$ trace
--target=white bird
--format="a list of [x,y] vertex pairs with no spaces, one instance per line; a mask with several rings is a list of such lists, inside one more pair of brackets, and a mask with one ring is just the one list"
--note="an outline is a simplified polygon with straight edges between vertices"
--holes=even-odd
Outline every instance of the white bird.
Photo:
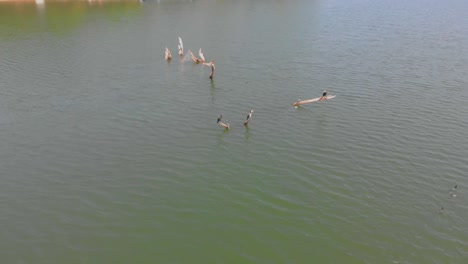
[[203,63],[205,62],[205,58],[203,53],[200,47],[199,51],[199,55]]
[[183,44],[181,37],[179,37],[179,42],[178,47],[179,51],[178,52],[179,56],[183,56],[184,55],[184,51]]

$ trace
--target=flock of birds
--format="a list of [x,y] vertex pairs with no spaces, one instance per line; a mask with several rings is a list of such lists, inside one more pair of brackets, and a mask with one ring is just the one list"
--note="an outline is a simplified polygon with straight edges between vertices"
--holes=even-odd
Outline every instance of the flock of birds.
[[[191,50],[188,50],[188,54],[189,54],[194,63],[198,64],[200,63],[207,66],[211,66],[211,72],[209,78],[212,79],[214,78],[214,74],[215,68],[213,59],[208,64],[206,61],[203,53],[200,47],[199,52],[199,58],[196,57]],[[299,100],[293,103],[293,106],[298,106],[307,103],[315,101],[323,101],[336,96],[327,95],[327,91],[324,91],[323,95],[319,98],[310,99],[306,100]],[[178,55],[184,59],[185,59],[183,43],[181,37],[179,37],[178,51]],[[224,128],[227,130],[231,129],[229,123],[222,122],[223,115],[220,115],[217,120],[217,124]],[[245,121],[244,122],[244,126],[248,126],[253,114],[254,110],[250,110]],[[169,49],[166,46],[165,51],[165,60],[168,61],[172,60],[172,55]],[[457,196],[456,193],[458,186],[459,185],[455,185],[450,191],[450,197],[453,198]],[[443,206],[439,211],[440,215],[441,214],[445,213],[445,209]]]
[[[213,81],[215,68],[214,61],[215,60],[211,60],[208,64],[206,61],[203,53],[200,47],[199,52],[199,58],[196,57],[191,50],[188,50],[188,54],[190,54],[190,56],[194,63],[199,64],[201,63],[203,65],[212,67],[211,68],[211,72],[209,78]],[[185,59],[184,50],[182,39],[183,38],[179,37],[178,50],[178,54],[183,60]],[[226,123],[222,122],[222,115],[220,115],[220,116],[217,120],[217,124],[229,131],[230,127],[229,123]],[[172,55],[169,49],[166,46],[165,51],[165,60],[168,61],[172,60]],[[248,126],[254,110],[250,110],[245,121],[244,122],[244,126]]]
[[[200,63],[206,66],[210,66],[211,68],[211,72],[209,78],[212,79],[214,78],[214,73],[215,69],[214,60],[211,60],[208,64],[206,61],[203,53],[200,47],[199,52],[199,58],[196,57],[191,50],[188,50],[188,52],[195,63],[198,64]],[[183,43],[181,37],[179,37],[178,50],[178,55],[183,58],[183,61],[185,59]],[[169,49],[166,46],[165,51],[165,60],[168,61],[172,60],[172,55]]]
[[[191,50],[188,50],[187,55],[191,55],[190,56],[194,63],[203,65],[211,67],[211,72],[209,78],[213,81],[215,68],[214,61],[215,60],[211,60],[208,64],[206,61],[203,53],[200,47],[199,52],[199,58],[195,56]],[[327,95],[327,91],[323,91],[322,96],[317,98],[304,100],[299,100],[293,103],[293,106],[297,107],[301,105],[313,102],[327,100],[335,97],[335,95]],[[183,62],[187,56],[184,54],[184,49],[182,39],[181,37],[178,37],[179,42],[178,45],[178,54],[182,59]],[[227,130],[231,129],[229,123],[222,122],[222,115],[217,119],[217,124],[224,128]],[[165,52],[165,61],[172,61],[172,55],[170,51],[166,45]],[[254,111],[255,110],[250,110],[244,123],[244,126],[248,126],[250,120]]]
[[[188,50],[187,56],[189,54],[194,63],[203,65],[211,67],[211,72],[209,78],[213,81],[215,68],[214,61],[215,60],[211,60],[208,64],[206,61],[203,53],[200,47],[199,52],[199,58],[195,56],[191,50]],[[303,104],[330,99],[335,97],[335,95],[327,95],[327,91],[324,91],[322,96],[318,98],[311,99],[305,100],[299,100],[293,103],[293,106],[297,107]],[[178,54],[184,62],[186,56],[184,54],[184,49],[182,39],[183,38],[179,37],[178,50]],[[217,124],[229,131],[230,128],[230,124],[222,122],[222,114],[217,120]],[[165,61],[172,61],[172,55],[169,49],[166,46],[165,51]],[[250,110],[250,112],[248,113],[246,121],[244,122],[244,126],[247,126],[252,116],[254,110]]]
[[[226,129],[230,129],[230,127],[229,123],[225,123],[221,121],[223,116],[221,114],[220,116],[217,120],[217,124]],[[254,111],[255,110],[250,110],[245,121],[244,122],[244,126],[246,126],[247,127],[250,120]]]
[[[215,60],[211,60],[208,64],[206,61],[203,53],[200,47],[199,52],[199,58],[195,56],[191,50],[188,50],[187,55],[191,55],[190,56],[194,63],[203,65],[211,67],[211,72],[209,78],[213,81],[215,68],[214,61]],[[322,96],[317,98],[304,100],[298,100],[292,104],[296,107],[308,103],[327,100],[335,97],[335,95],[327,95],[327,91],[323,91]],[[178,54],[182,59],[183,62],[187,56],[184,54],[184,49],[182,39],[183,38],[179,37],[178,50]],[[229,131],[230,128],[230,124],[222,122],[222,114],[217,120],[217,124]],[[166,46],[165,51],[165,61],[172,61],[172,55],[169,49]],[[244,126],[248,126],[250,120],[254,111],[255,110],[250,110],[250,112],[248,113],[246,121],[244,122]]]

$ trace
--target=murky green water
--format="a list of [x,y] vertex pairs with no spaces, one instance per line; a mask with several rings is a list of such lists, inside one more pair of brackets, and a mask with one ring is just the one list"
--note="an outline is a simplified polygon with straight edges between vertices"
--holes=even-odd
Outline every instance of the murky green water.
[[[0,247],[2,263],[464,263],[468,257],[467,191],[468,123],[468,2],[460,0],[372,1],[248,1],[163,1],[100,3],[76,2],[48,3],[44,5],[0,3]],[[210,67],[184,62],[177,56],[177,37],[182,37],[186,51],[202,48],[207,59],[216,61],[215,80],[209,81]],[[318,97],[324,89],[337,98],[296,108],[290,106],[295,100]],[[215,123],[220,113],[232,128],[226,132]],[[169,64],[163,59],[166,45],[175,57]],[[256,109],[247,129],[242,125],[250,109]],[[455,198],[449,191],[458,184]]]

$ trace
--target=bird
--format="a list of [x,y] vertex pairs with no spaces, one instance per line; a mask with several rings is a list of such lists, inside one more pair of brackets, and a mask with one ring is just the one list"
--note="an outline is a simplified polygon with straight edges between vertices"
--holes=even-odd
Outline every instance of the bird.
[[222,115],[219,115],[221,116],[217,119],[217,123],[219,123],[221,120],[222,119]]
[[439,211],[440,214],[443,214],[445,211],[444,207],[442,207]]
[[248,114],[245,123],[244,121],[244,126],[247,126],[252,116],[252,114],[254,111],[255,110],[250,110],[249,114]]
[[171,60],[172,58],[172,56],[170,51],[166,46],[165,51],[165,60]]
[[205,58],[203,53],[200,47],[199,51],[199,55],[201,59],[201,60],[204,64],[205,61]]
[[179,52],[178,51],[179,56],[183,56],[184,54],[183,43],[181,37],[179,37],[179,42],[178,46]]

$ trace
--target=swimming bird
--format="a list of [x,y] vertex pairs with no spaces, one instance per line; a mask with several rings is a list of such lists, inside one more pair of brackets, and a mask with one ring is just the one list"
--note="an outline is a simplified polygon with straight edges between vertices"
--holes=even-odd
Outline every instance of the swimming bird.
[[455,185],[451,190],[452,192],[457,190],[458,185]]
[[217,123],[219,123],[221,120],[222,119],[222,115],[219,115],[221,116],[217,119]]
[[444,207],[442,207],[439,211],[440,214],[443,214],[445,211]]
[[172,58],[172,56],[170,51],[166,46],[165,51],[165,60],[171,60]]
[[252,116],[252,114],[254,111],[255,110],[250,110],[249,114],[248,114],[245,123],[244,121],[244,126],[247,126]]
[[179,51],[178,52],[179,56],[183,56],[184,55],[184,51],[183,44],[181,37],[179,37],[179,41],[178,48]]

